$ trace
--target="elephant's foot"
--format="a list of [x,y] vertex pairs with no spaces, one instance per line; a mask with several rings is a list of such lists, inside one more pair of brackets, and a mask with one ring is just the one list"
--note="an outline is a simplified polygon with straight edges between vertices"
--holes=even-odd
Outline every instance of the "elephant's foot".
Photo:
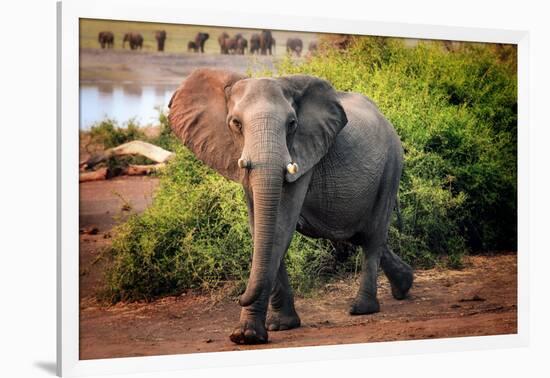
[[413,269],[402,272],[397,279],[390,280],[391,286],[391,291],[394,298],[398,300],[402,300],[406,298],[409,291],[412,286],[414,277],[412,270]]
[[413,284],[414,276],[412,268],[394,253],[390,250],[386,249],[382,256],[380,261],[382,269],[390,281],[392,294],[395,299],[401,300],[406,298],[409,291]]
[[411,288],[412,284],[412,279],[411,277],[410,281],[404,282],[404,281],[397,283],[395,283],[391,282],[391,291],[394,298],[398,300],[402,300],[406,298],[410,288]]
[[231,341],[237,344],[264,344],[268,342],[268,334],[266,330],[265,326],[262,321],[252,320],[248,320],[241,323],[233,332],[230,336]]
[[294,310],[292,313],[286,314],[282,312],[278,311],[272,311],[266,323],[267,329],[270,331],[280,331],[287,330],[299,327],[301,325],[301,321],[299,317]]
[[378,300],[375,298],[366,299],[368,298],[356,298],[352,304],[349,311],[350,315],[363,315],[376,313],[380,311],[380,306]]

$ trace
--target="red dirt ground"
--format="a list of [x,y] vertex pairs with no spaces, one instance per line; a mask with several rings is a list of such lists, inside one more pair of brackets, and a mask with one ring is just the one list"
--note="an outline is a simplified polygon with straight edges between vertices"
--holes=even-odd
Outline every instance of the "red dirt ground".
[[431,269],[415,271],[416,279],[408,299],[398,301],[392,298],[387,280],[381,274],[379,296],[382,312],[372,315],[352,317],[346,313],[357,288],[357,281],[353,279],[330,284],[311,298],[297,298],[296,307],[302,321],[302,327],[293,330],[269,333],[270,343],[259,346],[237,346],[227,338],[239,320],[239,305],[221,292],[209,296],[186,293],[180,296],[163,298],[150,303],[122,303],[112,306],[101,305],[95,298],[96,289],[100,287],[104,261],[96,259],[100,250],[109,244],[109,230],[115,222],[111,216],[120,214],[122,205],[129,200],[133,211],[141,211],[146,207],[157,184],[155,179],[144,177],[122,177],[115,180],[81,183],[81,229],[87,231],[96,226],[98,234],[82,234],[80,251],[81,267],[80,296],[80,359],[88,359],[238,350],[356,343],[399,340],[508,334],[517,333],[517,261],[515,252],[466,257],[464,269],[458,270]]

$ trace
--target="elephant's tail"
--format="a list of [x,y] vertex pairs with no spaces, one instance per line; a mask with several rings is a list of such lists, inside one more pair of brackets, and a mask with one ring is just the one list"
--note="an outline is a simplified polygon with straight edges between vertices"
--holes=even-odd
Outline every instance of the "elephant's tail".
[[402,233],[403,231],[403,222],[400,205],[399,196],[397,196],[396,199],[395,207],[397,218],[397,225],[399,233]]

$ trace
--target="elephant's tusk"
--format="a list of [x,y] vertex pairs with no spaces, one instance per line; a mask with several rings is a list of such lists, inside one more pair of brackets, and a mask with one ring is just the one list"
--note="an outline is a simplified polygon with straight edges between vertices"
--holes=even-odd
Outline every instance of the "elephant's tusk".
[[287,168],[288,173],[292,174],[296,174],[299,170],[299,168],[297,164],[295,163],[289,163],[286,168]]
[[239,158],[238,161],[238,166],[243,169],[246,168],[250,168],[250,163],[249,161],[242,158]]

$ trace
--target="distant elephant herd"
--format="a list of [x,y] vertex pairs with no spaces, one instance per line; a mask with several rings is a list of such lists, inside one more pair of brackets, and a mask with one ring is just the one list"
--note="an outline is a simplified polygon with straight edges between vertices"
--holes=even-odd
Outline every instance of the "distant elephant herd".
[[[253,33],[250,37],[250,43],[240,32],[232,37],[226,32],[219,35],[218,42],[220,49],[220,53],[225,55],[232,54],[243,55],[248,51],[249,54],[271,55],[275,52],[276,42],[270,30],[263,30],[259,33]],[[204,53],[204,48],[205,44],[210,37],[208,33],[198,32],[194,39],[187,44],[187,52]],[[127,41],[131,50],[142,49],[144,39],[142,34],[135,32],[124,33],[123,40],[123,48],[125,48]],[[288,38],[286,44],[286,50],[288,54],[292,54],[297,56],[301,56],[303,49],[303,41],[299,38]],[[102,49],[114,47],[114,34],[109,31],[103,31],[98,34],[98,41]],[[157,51],[164,51],[165,42],[167,38],[167,34],[165,30],[157,30],[154,35],[157,43]],[[311,41],[308,46],[308,50],[310,54],[314,54],[317,50],[317,41]]]
[[[133,32],[129,32],[124,34],[123,39],[123,48],[125,48],[127,41],[131,50],[142,49],[144,39],[142,33]],[[102,31],[98,33],[98,41],[102,49],[114,47],[114,33],[110,31]],[[157,51],[164,51],[164,47],[167,36],[166,31],[160,30],[156,31],[154,35],[157,42]]]

